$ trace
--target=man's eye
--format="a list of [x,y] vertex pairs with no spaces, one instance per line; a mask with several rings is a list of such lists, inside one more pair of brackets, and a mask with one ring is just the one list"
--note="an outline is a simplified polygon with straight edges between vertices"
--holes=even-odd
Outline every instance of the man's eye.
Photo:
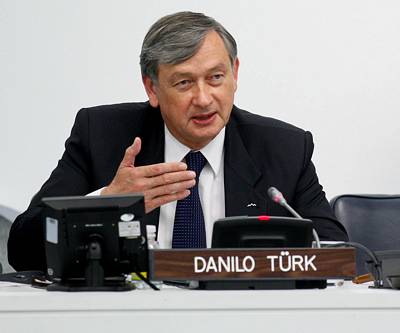
[[182,80],[178,82],[174,85],[179,88],[183,88],[189,85],[192,82],[189,80]]
[[222,81],[224,77],[224,75],[222,74],[215,74],[211,76],[211,81],[217,83]]

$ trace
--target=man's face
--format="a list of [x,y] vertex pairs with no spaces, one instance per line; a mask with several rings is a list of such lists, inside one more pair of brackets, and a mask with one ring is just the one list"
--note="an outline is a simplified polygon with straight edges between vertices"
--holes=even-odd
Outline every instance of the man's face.
[[192,149],[200,149],[210,142],[228,122],[233,104],[234,96],[237,86],[237,79],[239,63],[237,59],[232,69],[228,53],[222,39],[216,32],[213,31],[207,34],[199,51],[191,58],[177,65],[160,64],[158,71],[158,83],[154,83],[146,76],[143,80],[150,103],[154,107],[159,106],[164,120],[170,132],[182,143]]

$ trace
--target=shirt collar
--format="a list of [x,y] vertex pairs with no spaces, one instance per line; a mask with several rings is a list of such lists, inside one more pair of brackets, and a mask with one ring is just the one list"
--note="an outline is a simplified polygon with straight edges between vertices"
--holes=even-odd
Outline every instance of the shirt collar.
[[[200,150],[203,155],[211,167],[215,176],[218,174],[223,160],[224,146],[225,130],[225,126],[212,141]],[[164,123],[165,131],[165,162],[182,161],[187,154],[192,150],[180,142],[172,135]]]

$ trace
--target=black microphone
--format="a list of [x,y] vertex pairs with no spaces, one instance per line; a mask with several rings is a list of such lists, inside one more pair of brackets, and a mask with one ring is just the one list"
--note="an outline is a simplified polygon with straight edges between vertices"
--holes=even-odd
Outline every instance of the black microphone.
[[[290,212],[294,217],[302,219],[302,218],[287,202],[283,195],[278,189],[274,187],[270,187],[267,192],[268,195],[271,200],[280,205]],[[319,237],[315,229],[313,227],[313,236],[316,243],[317,248],[321,248],[320,243]]]

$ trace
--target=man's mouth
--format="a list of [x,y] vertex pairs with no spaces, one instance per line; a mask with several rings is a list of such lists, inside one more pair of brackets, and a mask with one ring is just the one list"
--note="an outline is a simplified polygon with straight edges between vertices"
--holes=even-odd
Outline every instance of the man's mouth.
[[208,125],[213,122],[213,121],[217,115],[217,113],[215,112],[211,112],[213,113],[201,114],[197,115],[192,117],[193,122],[198,125],[202,125],[203,126]]

